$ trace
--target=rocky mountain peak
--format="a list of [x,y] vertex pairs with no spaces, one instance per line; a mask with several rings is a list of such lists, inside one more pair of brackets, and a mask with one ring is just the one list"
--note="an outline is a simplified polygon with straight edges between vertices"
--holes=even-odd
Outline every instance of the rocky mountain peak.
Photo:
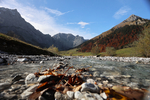
[[143,19],[142,18],[133,14],[130,16],[129,15],[129,19],[128,17],[124,22],[128,22],[135,21],[139,19]]

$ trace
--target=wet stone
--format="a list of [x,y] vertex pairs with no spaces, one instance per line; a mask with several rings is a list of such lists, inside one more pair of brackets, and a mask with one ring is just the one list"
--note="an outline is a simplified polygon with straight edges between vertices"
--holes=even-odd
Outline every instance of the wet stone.
[[33,74],[32,73],[28,75],[25,79],[25,83],[26,85],[34,83],[36,83],[38,79],[38,77],[37,77]]
[[74,93],[74,95],[75,99],[79,99],[84,98],[83,94],[81,92],[77,91]]
[[40,76],[37,81],[40,83],[45,81],[50,77],[53,75],[42,75],[44,76]]
[[89,91],[95,93],[99,93],[100,90],[98,86],[94,84],[88,83],[83,83],[82,85],[81,92],[85,91]]
[[93,77],[99,77],[100,76],[100,72],[96,71],[93,73]]
[[17,74],[19,75],[14,76],[12,80],[12,82],[19,81],[21,79],[23,79],[21,75]]
[[74,92],[72,91],[67,91],[67,95],[71,98],[73,99],[74,97]]
[[55,91],[50,89],[46,90],[42,95],[42,97],[46,99],[46,100],[50,100],[48,99],[51,98],[51,100],[55,100]]
[[4,91],[2,90],[6,89],[10,88],[11,84],[11,83],[6,82],[4,83],[0,83],[0,91]]

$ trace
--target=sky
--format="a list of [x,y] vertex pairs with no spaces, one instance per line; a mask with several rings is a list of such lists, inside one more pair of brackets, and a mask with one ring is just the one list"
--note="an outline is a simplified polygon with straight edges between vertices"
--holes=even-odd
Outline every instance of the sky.
[[126,19],[131,15],[134,14],[141,17],[146,19],[150,19],[150,4],[149,0],[0,0],[0,7],[3,7],[11,9],[17,9],[17,10],[26,21],[33,25],[36,29],[41,31],[44,34],[49,34],[52,36],[58,33],[70,33],[74,35],[77,35],[82,36],[86,39],[90,39],[110,29],[121,22]]

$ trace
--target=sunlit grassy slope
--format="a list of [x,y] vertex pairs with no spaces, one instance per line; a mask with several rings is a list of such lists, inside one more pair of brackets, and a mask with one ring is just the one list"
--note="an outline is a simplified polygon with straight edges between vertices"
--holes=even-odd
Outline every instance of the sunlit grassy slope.
[[[127,48],[116,50],[116,55],[115,56],[123,57],[127,57],[140,56],[139,54],[136,54],[135,49],[134,47],[130,47],[132,48]],[[92,56],[94,55],[90,52],[80,52],[76,51],[79,49],[76,48],[74,49],[73,49],[66,51],[60,51],[59,54],[63,56]],[[103,56],[109,56],[105,53],[107,52],[101,52],[103,53],[99,53],[98,55]]]

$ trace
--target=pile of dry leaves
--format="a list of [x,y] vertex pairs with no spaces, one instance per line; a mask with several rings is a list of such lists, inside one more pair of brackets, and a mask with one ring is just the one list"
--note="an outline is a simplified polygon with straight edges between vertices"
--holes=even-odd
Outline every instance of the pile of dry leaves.
[[[70,75],[66,75],[67,71],[70,69],[74,69],[74,67],[65,66],[67,67],[67,69],[63,74],[59,74],[56,72],[62,72],[63,70],[64,69],[59,66],[57,68],[53,69],[46,70],[42,72],[38,71],[40,72],[34,73],[37,76],[35,77],[46,76],[50,75],[52,77],[48,77],[44,79],[39,82],[39,85],[33,93],[29,96],[29,100],[35,100],[40,96],[46,91],[48,91],[61,92],[62,94],[66,94],[67,91],[74,91],[72,92],[80,91],[82,87],[81,85],[84,83],[84,80],[79,76],[82,75],[82,72],[89,71],[89,68],[84,68],[75,70],[75,74]],[[112,86],[111,88],[99,86],[100,89],[99,94],[104,93],[104,91],[107,96],[107,100],[142,100],[148,92],[147,90],[143,89],[133,89],[129,87],[125,86]],[[94,84],[98,85],[97,84],[96,81]],[[148,99],[148,96],[147,97]]]

